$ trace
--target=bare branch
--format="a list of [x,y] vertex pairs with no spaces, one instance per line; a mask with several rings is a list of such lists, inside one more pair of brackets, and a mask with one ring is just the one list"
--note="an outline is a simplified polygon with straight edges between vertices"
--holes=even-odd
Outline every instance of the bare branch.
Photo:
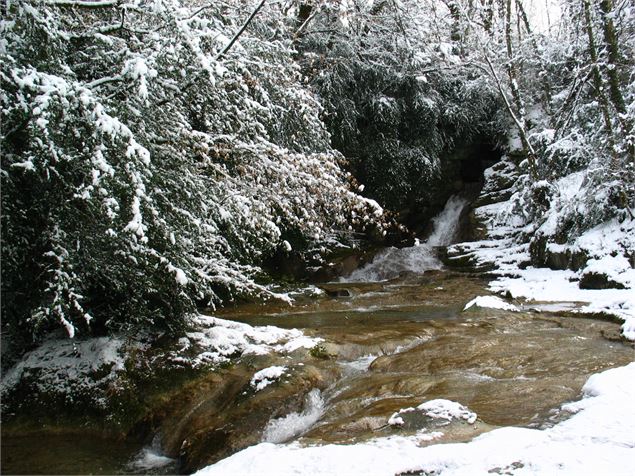
[[246,29],[256,15],[264,5],[266,2],[266,0],[261,0],[261,1],[251,14],[249,17],[238,31],[231,40],[219,54],[214,58],[217,60],[221,59],[231,48]]
[[121,0],[54,0],[47,0],[46,4],[53,6],[66,7],[89,8],[110,8],[119,6]]
[[490,71],[495,81],[501,97],[505,104],[507,110],[518,129],[522,143],[527,152],[530,172],[533,179],[537,178],[536,161],[537,155],[530,141],[529,141],[527,132],[523,123],[516,115],[504,89],[501,81],[496,71],[487,54],[483,54],[488,65]]

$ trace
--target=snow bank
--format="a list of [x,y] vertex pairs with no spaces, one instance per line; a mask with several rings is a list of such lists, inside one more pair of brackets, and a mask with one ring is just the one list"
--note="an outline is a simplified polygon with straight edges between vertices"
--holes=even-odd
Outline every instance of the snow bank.
[[471,425],[477,420],[477,414],[471,411],[466,407],[457,402],[444,399],[437,399],[422,403],[416,409],[423,411],[428,416],[432,418],[439,418],[451,421],[454,419],[462,419]]
[[215,364],[226,362],[231,358],[246,355],[264,355],[272,352],[283,353],[290,353],[301,348],[311,348],[324,339],[307,337],[300,331],[296,329],[284,329],[273,326],[251,326],[247,324],[204,315],[198,315],[192,318],[192,323],[198,330],[187,333],[187,337],[181,340],[184,348],[194,346],[198,352],[194,357],[187,359],[180,353],[176,353],[174,359],[182,363],[188,363],[196,367],[208,364]]
[[387,423],[394,426],[401,426],[405,423],[402,415],[418,411],[429,418],[447,420],[448,423],[454,420],[464,420],[469,424],[474,424],[477,419],[477,414],[471,411],[466,407],[457,402],[445,399],[435,399],[423,403],[414,408],[412,407],[401,409],[390,417]]
[[[513,204],[512,200],[481,207],[475,210],[476,215],[487,225],[489,239],[474,242],[457,244],[449,248],[450,252],[470,257],[476,265],[494,264],[497,268],[489,273],[497,276],[489,285],[490,290],[496,293],[538,302],[567,303],[567,308],[576,312],[593,314],[600,313],[612,315],[623,320],[622,333],[627,339],[635,340],[635,272],[624,255],[624,250],[635,250],[635,220],[630,220],[620,223],[616,220],[610,220],[584,233],[569,245],[550,245],[551,251],[583,251],[589,258],[585,268],[579,271],[557,270],[528,266],[520,268],[520,264],[530,262],[529,245],[518,239],[526,230],[513,209]],[[625,289],[579,289],[580,278],[585,274],[593,272],[604,274],[610,280],[621,285]]]
[[632,430],[635,426],[635,362],[625,367],[609,370],[591,377],[584,387],[584,397],[581,401],[565,405],[562,410],[576,413],[569,419],[547,430],[507,427],[486,433],[468,443],[446,444],[418,447],[416,436],[382,438],[355,445],[331,445],[303,447],[299,444],[279,445],[264,443],[246,449],[195,474],[202,476],[234,474],[247,475],[297,475],[301,474],[322,475],[344,474],[351,475],[392,475],[408,471],[435,472],[444,476],[504,474],[541,475],[549,474],[566,475],[633,475],[632,462],[635,458],[635,435]]
[[47,392],[66,396],[70,400],[74,395],[82,393],[93,396],[96,403],[100,406],[106,405],[103,396],[94,390],[104,387],[116,379],[118,373],[124,370],[124,354],[122,339],[101,337],[80,341],[68,339],[50,339],[34,350],[28,353],[2,377],[0,388],[3,394],[11,390],[23,379],[28,378],[39,392]]
[[[117,388],[125,369],[125,363],[133,354],[132,350],[147,350],[150,344],[137,342],[126,342],[122,339],[102,337],[82,340],[60,339],[50,339],[28,354],[1,377],[0,389],[4,398],[22,381],[32,385],[36,393],[62,396],[70,403],[79,395],[84,395],[99,408],[106,408],[111,397],[109,392]],[[302,348],[311,348],[324,339],[307,337],[297,329],[284,329],[272,326],[251,326],[247,324],[196,314],[190,319],[194,330],[178,341],[176,349],[164,354],[170,363],[195,368],[206,365],[222,363],[246,355],[262,355],[274,352],[286,355]],[[280,376],[282,367],[271,367],[255,374],[253,384],[259,391]],[[144,357],[134,353],[135,365]]]
[[635,340],[635,292],[631,289],[579,289],[577,281],[579,273],[568,270],[554,270],[529,267],[523,270],[517,270],[513,276],[501,276],[489,284],[490,289],[495,292],[508,293],[514,298],[524,298],[529,300],[547,302],[575,302],[580,304],[574,311],[582,313],[603,313],[613,315],[623,320],[622,333],[627,339]]

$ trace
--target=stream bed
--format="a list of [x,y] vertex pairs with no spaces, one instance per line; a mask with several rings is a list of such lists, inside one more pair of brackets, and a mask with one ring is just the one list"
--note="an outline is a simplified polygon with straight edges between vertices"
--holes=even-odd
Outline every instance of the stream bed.
[[[250,325],[301,329],[305,335],[323,340],[311,349],[299,348],[288,352],[250,355],[192,378],[163,398],[162,405],[150,418],[151,436],[108,439],[90,432],[54,430],[2,433],[2,474],[153,474],[190,473],[259,442],[311,444],[341,443],[350,444],[388,435],[421,435],[420,444],[465,441],[491,429],[503,426],[548,427],[569,416],[558,410],[563,403],[580,398],[582,386],[591,374],[634,361],[633,344],[620,339],[618,323],[575,316],[565,306],[517,303],[517,311],[464,306],[476,296],[488,295],[488,276],[443,270],[431,245],[445,245],[452,239],[447,226],[437,226],[430,243],[403,250],[389,249],[347,279],[298,292],[293,306],[274,302],[241,305],[216,311],[213,316]],[[435,421],[413,411],[420,404],[439,399],[455,401],[478,415],[458,422]],[[256,372],[273,376],[261,385],[253,385]],[[455,202],[451,212],[456,220],[463,204]],[[441,227],[446,238],[438,239]]]
[[[323,286],[323,296],[300,299],[294,308],[279,304],[245,305],[216,312],[216,316],[257,326],[266,325],[301,329],[307,334],[325,339],[315,350],[299,350],[289,355],[258,356],[236,364],[228,371],[210,374],[216,386],[221,380],[243,382],[223,388],[222,399],[203,385],[188,390],[189,399],[162,426],[164,450],[172,459],[132,441],[103,440],[93,435],[71,434],[38,434],[2,439],[2,473],[54,474],[164,473],[192,470],[225,457],[243,447],[263,441],[283,443],[298,439],[305,444],[352,443],[393,434],[413,434],[424,429],[425,422],[395,426],[387,423],[393,413],[438,398],[457,401],[479,415],[476,423],[445,428],[432,442],[463,441],[495,427],[509,425],[537,427],[549,425],[565,417],[556,411],[562,403],[579,398],[583,382],[592,374],[633,361],[633,347],[619,339],[619,324],[551,312],[525,310],[517,312],[483,308],[462,309],[473,296],[487,294],[484,278],[436,270],[416,276],[379,283],[333,283]],[[176,453],[189,432],[211,427],[224,428],[222,441],[202,439],[185,467],[177,465]],[[240,391],[258,369],[284,365],[285,376],[250,397],[241,397]],[[171,454],[169,448],[171,435],[176,439]],[[278,403],[295,398],[293,405]]]

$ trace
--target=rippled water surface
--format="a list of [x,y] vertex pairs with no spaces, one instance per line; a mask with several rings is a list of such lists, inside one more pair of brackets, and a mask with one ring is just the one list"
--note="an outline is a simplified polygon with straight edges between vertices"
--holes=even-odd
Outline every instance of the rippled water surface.
[[[79,434],[31,434],[2,440],[2,473],[106,474],[123,472],[161,474],[192,471],[261,441],[280,443],[296,440],[306,443],[352,442],[399,433],[406,434],[422,430],[425,420],[398,427],[387,424],[392,413],[438,398],[458,401],[479,415],[476,423],[445,427],[440,441],[461,441],[501,425],[546,426],[567,416],[557,412],[562,403],[580,398],[581,387],[591,374],[631,362],[635,358],[632,344],[621,341],[617,323],[570,316],[567,305],[534,305],[540,312],[523,307],[519,312],[474,308],[463,312],[464,305],[476,296],[488,294],[485,277],[453,273],[440,269],[429,243],[408,249],[387,252],[347,281],[320,285],[321,292],[298,293],[294,306],[277,303],[243,305],[215,312],[218,317],[259,325],[301,329],[307,334],[324,338],[323,344],[309,352],[301,349],[290,355],[251,356],[231,366],[184,383],[182,390],[168,397],[157,421],[157,432],[152,445],[132,439],[120,441]],[[253,373],[272,365],[287,367],[286,376],[258,393],[248,389]],[[457,217],[463,204],[458,201],[451,206],[452,214],[436,225],[449,237],[453,228],[445,225]],[[428,270],[421,263],[432,260]]]

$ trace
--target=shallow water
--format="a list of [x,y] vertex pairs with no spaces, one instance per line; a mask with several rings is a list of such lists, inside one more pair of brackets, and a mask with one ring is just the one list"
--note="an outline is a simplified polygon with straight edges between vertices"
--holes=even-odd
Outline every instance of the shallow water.
[[322,391],[324,409],[319,419],[304,429],[303,438],[312,443],[357,441],[401,431],[385,424],[392,413],[437,398],[454,400],[466,405],[480,416],[480,427],[460,434],[460,438],[473,436],[482,430],[501,425],[543,426],[560,417],[556,410],[562,403],[579,397],[581,388],[590,374],[633,361],[632,345],[606,339],[619,333],[618,324],[588,319],[561,316],[556,312],[521,311],[515,312],[487,309],[462,310],[465,303],[478,294],[488,294],[481,278],[436,271],[408,281],[367,284],[338,283],[325,287],[334,295],[344,295],[301,305],[292,312],[265,306],[256,311],[248,306],[224,311],[221,316],[254,324],[273,324],[284,327],[298,327],[325,338],[324,347],[332,358],[325,361],[314,360],[311,364],[319,368],[337,366],[340,375]]
[[[168,395],[162,395],[162,405],[148,415],[156,432],[151,445],[134,439],[114,440],[75,431],[71,434],[49,429],[45,432],[5,435],[2,439],[2,474],[164,474],[193,471],[262,441],[281,443],[297,440],[302,444],[350,443],[393,434],[419,434],[423,430],[435,435],[434,442],[464,441],[499,425],[546,427],[567,416],[557,411],[562,403],[580,398],[581,387],[591,374],[631,362],[635,356],[632,343],[621,341],[617,323],[567,316],[571,303],[542,305],[518,303],[520,312],[473,308],[463,312],[464,305],[476,296],[488,294],[486,277],[448,272],[440,268],[430,244],[385,253],[346,282],[330,283],[297,295],[294,306],[274,302],[243,305],[214,312],[216,316],[252,324],[294,328],[324,339],[318,348],[297,350],[291,355],[249,356],[225,368],[196,376]],[[412,412],[403,427],[387,424],[393,413],[437,398],[458,401],[479,415],[475,422],[440,426]],[[457,199],[441,215],[432,244],[450,242],[453,226],[464,203]],[[255,372],[274,365],[288,368],[285,377],[255,393],[249,383]],[[382,280],[378,282],[355,282],[361,279]]]
[[141,444],[133,445],[128,441],[124,441],[113,439],[107,439],[97,436],[73,433],[67,434],[34,434],[2,438],[2,474],[117,474],[124,470],[127,463],[141,447]]
[[[293,307],[273,303],[241,306],[216,313],[219,317],[260,325],[295,327],[325,339],[320,354],[299,350],[290,356],[270,355],[251,358],[228,369],[185,384],[181,396],[172,400],[160,428],[164,443],[144,448],[140,441],[103,439],[93,435],[44,433],[2,439],[2,474],[164,474],[197,469],[258,441],[285,442],[299,439],[300,443],[353,442],[393,434],[413,434],[423,427],[396,427],[386,424],[393,413],[438,398],[458,401],[479,415],[476,424],[442,427],[443,436],[433,441],[463,441],[500,425],[547,426],[565,416],[556,411],[562,403],[579,398],[582,385],[591,374],[633,361],[633,345],[617,340],[619,324],[531,310],[516,312],[487,309],[461,310],[476,295],[488,294],[483,278],[433,270],[421,276],[381,283],[338,283],[323,286],[327,293],[318,298],[307,298]],[[289,377],[245,397],[244,390],[254,372],[271,365],[285,365],[289,370]],[[186,439],[190,444],[185,463],[164,457],[178,458]]]

